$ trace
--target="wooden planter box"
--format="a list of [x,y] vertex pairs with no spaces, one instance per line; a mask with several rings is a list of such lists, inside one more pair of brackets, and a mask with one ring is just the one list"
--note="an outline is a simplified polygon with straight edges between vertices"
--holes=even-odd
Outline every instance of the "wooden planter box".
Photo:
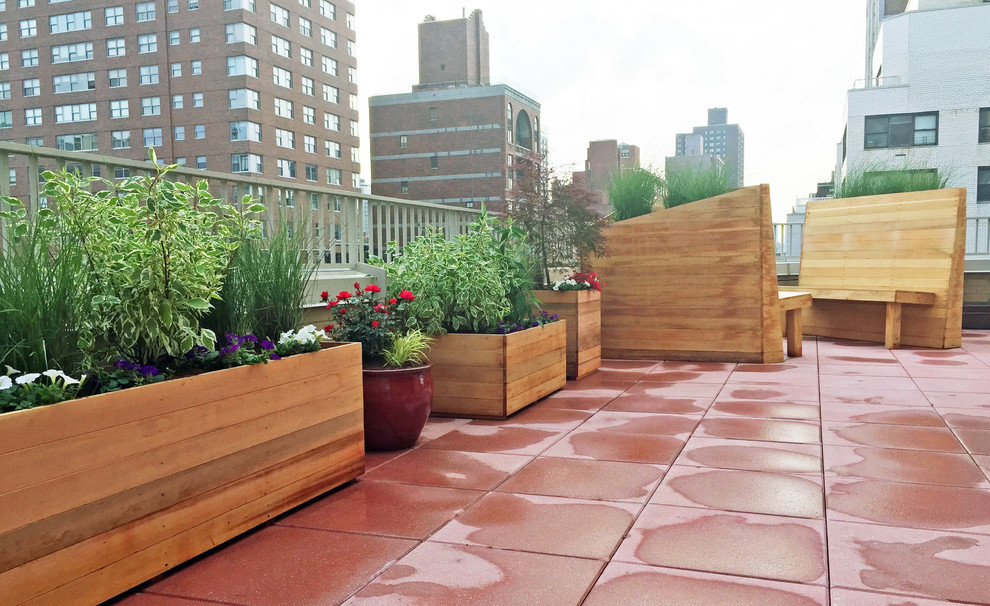
[[549,290],[540,290],[533,293],[540,302],[542,309],[550,314],[557,314],[567,322],[567,379],[579,379],[598,370],[601,364],[601,293],[589,290],[559,291]]
[[265,364],[228,369],[0,416],[0,595],[2,604],[95,605],[143,582],[283,512],[362,474],[364,465],[361,345],[348,344]]
[[566,382],[566,321],[558,321],[553,323],[506,335],[456,334],[437,335],[429,356],[433,369],[434,394],[432,410],[434,415],[502,419],[564,386]]

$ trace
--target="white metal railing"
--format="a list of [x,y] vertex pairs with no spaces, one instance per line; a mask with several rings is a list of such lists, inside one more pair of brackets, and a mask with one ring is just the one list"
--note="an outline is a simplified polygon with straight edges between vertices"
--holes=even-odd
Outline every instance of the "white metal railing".
[[776,256],[778,261],[792,263],[796,263],[800,261],[801,246],[803,234],[803,222],[786,222],[778,223],[774,222],[773,226]]
[[[207,179],[213,195],[236,204],[246,193],[267,207],[266,220],[287,219],[307,230],[312,245],[306,252],[321,264],[353,264],[363,262],[371,255],[382,255],[386,243],[394,239],[402,247],[430,226],[443,228],[447,238],[466,232],[481,210],[385,197],[303,183],[180,167],[170,173],[171,178],[187,183]],[[151,162],[4,142],[0,142],[0,196],[15,196],[25,203],[30,213],[48,203],[40,195],[43,183],[41,172],[66,168],[85,176],[101,176],[109,180],[153,172]]]
[[906,84],[900,76],[880,76],[875,78],[859,79],[855,80],[853,86],[854,89],[861,89],[876,88],[892,86],[900,86]]

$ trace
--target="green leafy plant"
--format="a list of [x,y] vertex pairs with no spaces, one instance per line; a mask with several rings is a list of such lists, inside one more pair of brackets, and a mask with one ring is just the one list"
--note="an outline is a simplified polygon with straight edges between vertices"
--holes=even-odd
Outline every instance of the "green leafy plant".
[[25,373],[7,366],[7,371],[5,375],[0,375],[0,413],[8,412],[48,405],[75,398],[80,388],[81,381],[73,378],[59,370],[51,369],[40,372]]
[[627,171],[623,171],[615,175],[609,185],[607,195],[613,214],[612,218],[616,221],[620,221],[651,213],[663,190],[663,180],[651,170],[643,168],[638,168]]
[[0,230],[4,236],[0,244],[0,362],[21,369],[26,373],[42,372],[54,366],[75,375],[82,370],[83,353],[78,345],[85,302],[85,290],[80,288],[79,279],[84,260],[80,244],[58,228],[59,218],[48,209],[39,210],[34,221],[27,221],[25,209],[15,199],[13,209],[0,215]]
[[390,347],[383,351],[383,358],[386,366],[398,368],[427,363],[427,352],[434,339],[416,328],[404,334],[395,336]]
[[316,269],[316,264],[303,251],[307,246],[305,230],[284,220],[269,229],[270,238],[250,237],[237,250],[220,292],[220,297],[201,323],[216,334],[252,334],[272,338],[299,325],[307,286]]
[[[91,365],[113,356],[149,363],[165,356],[178,357],[198,345],[212,349],[216,334],[200,326],[199,320],[219,294],[221,284],[239,243],[257,228],[257,222],[248,220],[248,215],[265,209],[245,198],[241,212],[211,195],[206,180],[193,185],[174,182],[165,177],[174,166],[160,167],[152,149],[150,158],[157,168],[153,174],[130,179],[120,184],[96,178],[79,178],[75,174],[46,172],[43,194],[57,207],[60,226],[79,243],[85,259],[78,283],[88,298],[81,324],[79,342]],[[105,189],[94,193],[89,186],[99,180]]]
[[849,172],[835,192],[835,198],[844,198],[915,191],[923,191],[946,188],[951,177],[951,171],[942,170],[912,165],[895,168],[881,164],[870,164],[857,167]]
[[526,307],[524,314],[532,309],[525,304],[532,286],[531,268],[524,261],[525,234],[517,227],[502,224],[484,212],[467,233],[446,240],[441,230],[429,229],[399,252],[394,241],[388,245],[387,256],[393,260],[387,264],[379,258],[372,261],[385,268],[391,297],[397,297],[402,287],[420,294],[409,305],[407,327],[420,329],[427,334],[454,332],[491,334],[497,331],[499,322]]
[[717,196],[732,190],[728,182],[728,175],[725,167],[721,165],[704,170],[684,169],[673,171],[666,175],[663,196],[663,204],[665,208],[671,208],[691,202]]

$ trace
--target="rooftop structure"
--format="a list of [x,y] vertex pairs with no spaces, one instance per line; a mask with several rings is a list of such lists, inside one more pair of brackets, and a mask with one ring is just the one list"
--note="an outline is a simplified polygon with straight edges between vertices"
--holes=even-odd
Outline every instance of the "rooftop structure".
[[[745,151],[744,134],[738,124],[728,124],[727,108],[709,108],[708,113],[708,125],[694,127],[693,133],[680,133],[676,135],[675,156],[691,155],[699,146],[702,153],[720,158],[724,163],[728,178],[728,183],[731,188],[741,188],[744,184],[744,161]],[[698,141],[699,134],[703,139]]]
[[585,188],[597,194],[603,204],[607,202],[605,194],[614,175],[640,167],[640,150],[638,146],[611,139],[594,141],[589,142],[584,171],[577,171],[572,174],[572,178],[575,182],[582,183]]

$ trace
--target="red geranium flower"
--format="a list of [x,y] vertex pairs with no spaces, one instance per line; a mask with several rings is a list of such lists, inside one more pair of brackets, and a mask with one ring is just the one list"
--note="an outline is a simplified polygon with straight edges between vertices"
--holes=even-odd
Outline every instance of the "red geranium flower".
[[334,326],[333,324],[329,324],[325,326],[323,330],[328,333],[331,332]]
[[379,326],[379,322],[377,321],[372,321],[371,325],[373,328],[377,328]]
[[329,294],[327,291],[323,291],[321,294],[321,299],[324,300],[328,299],[329,298]]
[[337,305],[338,303],[337,299],[329,302],[327,307],[328,309],[333,307]]
[[339,313],[341,314],[345,314],[347,310],[344,308],[340,308]]
[[415,299],[416,297],[408,290],[402,290],[400,293],[400,298],[411,301]]
[[360,291],[360,287],[361,289],[359,282],[355,282],[354,284],[355,290]]
[[397,303],[397,299],[396,298],[393,298],[389,299],[389,304],[393,304],[393,305]]
[[377,293],[381,292],[381,288],[378,285],[374,284],[368,284],[370,285],[366,286],[364,290],[367,292]]
[[347,291],[342,291],[335,297],[339,300],[342,300],[347,299],[351,297],[351,293]]

